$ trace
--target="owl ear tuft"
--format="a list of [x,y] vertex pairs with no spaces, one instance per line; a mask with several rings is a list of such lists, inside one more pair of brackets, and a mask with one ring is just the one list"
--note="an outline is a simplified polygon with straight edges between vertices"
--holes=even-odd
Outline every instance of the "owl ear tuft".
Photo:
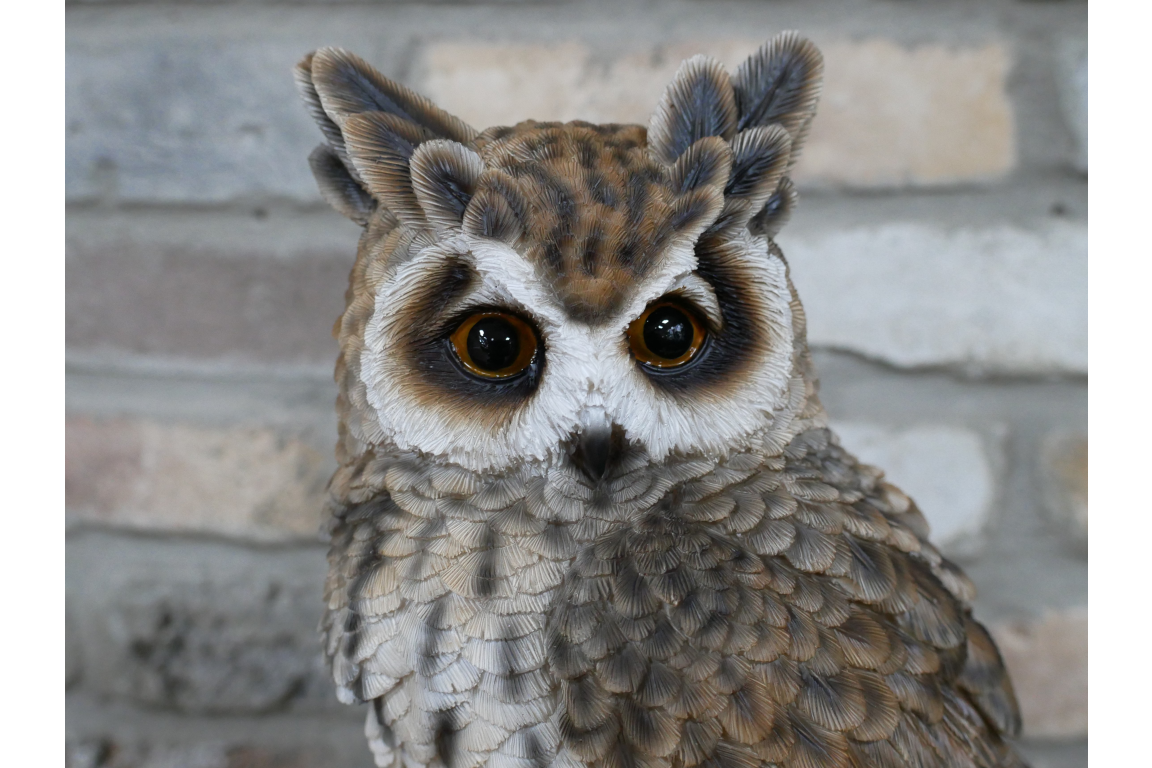
[[724,140],[715,136],[709,136],[696,141],[674,160],[669,172],[670,180],[674,191],[683,194],[702,187],[716,187],[722,190],[729,178],[732,166],[732,151]]
[[343,138],[340,128],[336,123],[327,113],[324,108],[312,77],[312,67],[316,53],[312,52],[305,56],[294,68],[294,78],[302,99],[310,115],[320,128],[329,147],[343,160],[347,159]]
[[791,164],[795,163],[815,112],[820,93],[823,70],[823,56],[812,42],[791,31],[779,34],[741,64],[732,80],[738,114],[737,129],[741,131],[758,126],[781,125],[791,137]]
[[775,190],[789,165],[791,154],[791,139],[788,133],[779,126],[753,128],[740,133],[731,144],[733,158],[731,174],[725,188],[726,197],[747,199],[753,202],[758,210]]
[[323,48],[305,57],[295,68],[295,79],[306,106],[325,138],[328,149],[315,151],[309,161],[325,199],[338,211],[364,225],[371,213],[367,199],[384,205],[401,220],[425,222],[413,190],[407,162],[419,144],[432,139],[445,139],[466,144],[476,139],[476,131],[415,92],[384,77],[360,58],[341,49]]
[[324,199],[338,212],[359,224],[365,225],[376,210],[377,202],[363,185],[350,171],[351,165],[341,158],[331,146],[322,144],[317,146],[309,157],[309,164]]
[[789,219],[797,200],[795,188],[786,174],[795,165],[815,113],[821,87],[824,60],[815,45],[794,32],[783,32],[763,46],[740,66],[732,80],[739,116],[737,125],[740,132],[733,148],[738,158],[728,191],[729,201],[721,218],[727,226],[747,226],[754,233],[774,237]]
[[309,157],[309,164],[323,197],[337,211],[363,226],[375,207],[375,202],[360,178],[348,156],[341,129],[325,111],[312,78],[312,66],[315,54],[310,52],[294,67],[294,78],[301,96],[310,115],[320,128],[326,142],[316,147]]
[[676,231],[694,238],[713,223],[724,207],[724,188],[730,177],[732,166],[732,152],[727,142],[717,136],[708,136],[697,141],[681,154],[670,169],[669,176],[673,189],[680,194],[675,202],[671,224]]
[[780,185],[789,164],[791,142],[788,133],[779,125],[758,127],[739,133],[731,144],[732,156],[732,169],[724,189],[724,209],[710,229],[715,232],[722,230],[738,231],[747,226],[765,207]]
[[419,226],[425,223],[424,213],[416,197],[410,173],[410,160],[417,147],[432,138],[426,130],[407,120],[382,112],[367,112],[349,115],[345,118],[342,127],[348,155],[354,168],[369,193],[403,222]]
[[651,119],[648,134],[649,147],[657,159],[670,165],[700,139],[711,136],[731,139],[736,131],[738,114],[731,79],[721,63],[706,56],[698,55],[689,59],[682,64],[666,89]]
[[321,48],[312,55],[310,71],[313,84],[326,113],[336,124],[341,125],[349,115],[367,112],[380,112],[404,119],[425,129],[430,135],[469,144],[478,133],[462,121],[437,107],[424,97],[382,75],[358,56],[338,48]]
[[774,238],[789,220],[796,206],[798,196],[794,186],[788,177],[784,177],[773,194],[769,198],[763,208],[752,219],[749,223],[749,228],[756,234],[762,234],[770,238]]
[[484,169],[483,161],[475,152],[454,141],[444,140],[433,140],[420,145],[411,156],[410,169],[413,187],[418,201],[428,222],[441,231],[461,230],[466,210],[476,190],[476,186]]

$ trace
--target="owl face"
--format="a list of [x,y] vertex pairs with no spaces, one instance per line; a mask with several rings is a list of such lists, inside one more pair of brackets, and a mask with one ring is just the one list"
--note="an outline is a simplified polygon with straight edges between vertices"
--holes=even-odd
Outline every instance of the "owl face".
[[686,62],[658,106],[649,127],[528,122],[478,133],[344,52],[325,49],[302,62],[297,74],[306,99],[330,142],[311,157],[322,190],[335,207],[366,226],[341,337],[349,425],[364,446],[419,454],[486,473],[573,462],[597,480],[613,455],[642,453],[651,461],[749,450],[796,407],[799,320],[786,264],[770,239],[788,214],[793,196],[786,174],[805,123],[792,113],[814,108],[818,61],[795,57],[801,70],[790,112],[765,124],[755,121],[755,67],[732,78],[715,62],[701,57]]

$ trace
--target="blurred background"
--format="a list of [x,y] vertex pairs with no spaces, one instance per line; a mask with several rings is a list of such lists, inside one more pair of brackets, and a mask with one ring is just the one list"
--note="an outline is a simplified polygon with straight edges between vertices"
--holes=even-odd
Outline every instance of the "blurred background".
[[826,52],[825,90],[797,178],[802,194],[799,212],[779,237],[808,313],[824,401],[845,444],[918,499],[944,549],[963,564],[980,589],[976,615],[992,628],[1015,680],[1025,719],[1024,749],[1038,768],[1086,766],[1087,710],[1086,2],[1069,0],[763,0],[410,2],[338,0],[69,0],[67,7],[67,755],[72,768],[339,768],[372,765],[360,730],[364,711],[336,704],[315,637],[326,564],[317,528],[335,440],[332,324],[340,312],[359,229],[322,204],[305,159],[320,137],[295,94],[290,68],[303,54],[321,45],[343,45],[478,128],[530,118],[644,122],[681,59],[702,51],[734,66],[779,30],[798,29]]

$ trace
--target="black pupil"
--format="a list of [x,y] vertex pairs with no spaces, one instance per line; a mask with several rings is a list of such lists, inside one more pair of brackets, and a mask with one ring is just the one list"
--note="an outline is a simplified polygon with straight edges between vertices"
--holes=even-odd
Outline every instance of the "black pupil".
[[509,367],[518,359],[520,352],[520,339],[516,328],[507,319],[499,317],[487,317],[476,322],[469,332],[467,340],[467,351],[474,365],[481,369],[489,371],[500,371]]
[[653,310],[645,321],[643,331],[644,342],[650,352],[659,357],[669,360],[674,360],[684,355],[691,347],[694,335],[694,330],[690,319],[684,311],[672,306],[664,306]]

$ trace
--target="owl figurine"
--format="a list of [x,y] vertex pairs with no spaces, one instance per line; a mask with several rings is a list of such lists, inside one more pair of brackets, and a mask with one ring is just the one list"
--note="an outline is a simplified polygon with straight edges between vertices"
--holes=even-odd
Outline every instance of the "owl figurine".
[[410,768],[695,768],[951,768],[1023,766],[1006,739],[1020,729],[1017,702],[996,646],[971,613],[972,585],[930,542],[924,518],[911,499],[840,447],[820,403],[805,334],[805,317],[775,236],[796,204],[790,175],[815,112],[823,60],[812,43],[786,32],[765,45],[732,73],[703,55],[683,62],[647,125],[528,122],[478,131],[341,49],[322,48],[295,69],[304,101],[325,136],[309,160],[327,202],[363,228],[337,336],[338,469],[330,482],[330,566],[321,631],[340,700],[368,704],[366,732],[377,765]]

